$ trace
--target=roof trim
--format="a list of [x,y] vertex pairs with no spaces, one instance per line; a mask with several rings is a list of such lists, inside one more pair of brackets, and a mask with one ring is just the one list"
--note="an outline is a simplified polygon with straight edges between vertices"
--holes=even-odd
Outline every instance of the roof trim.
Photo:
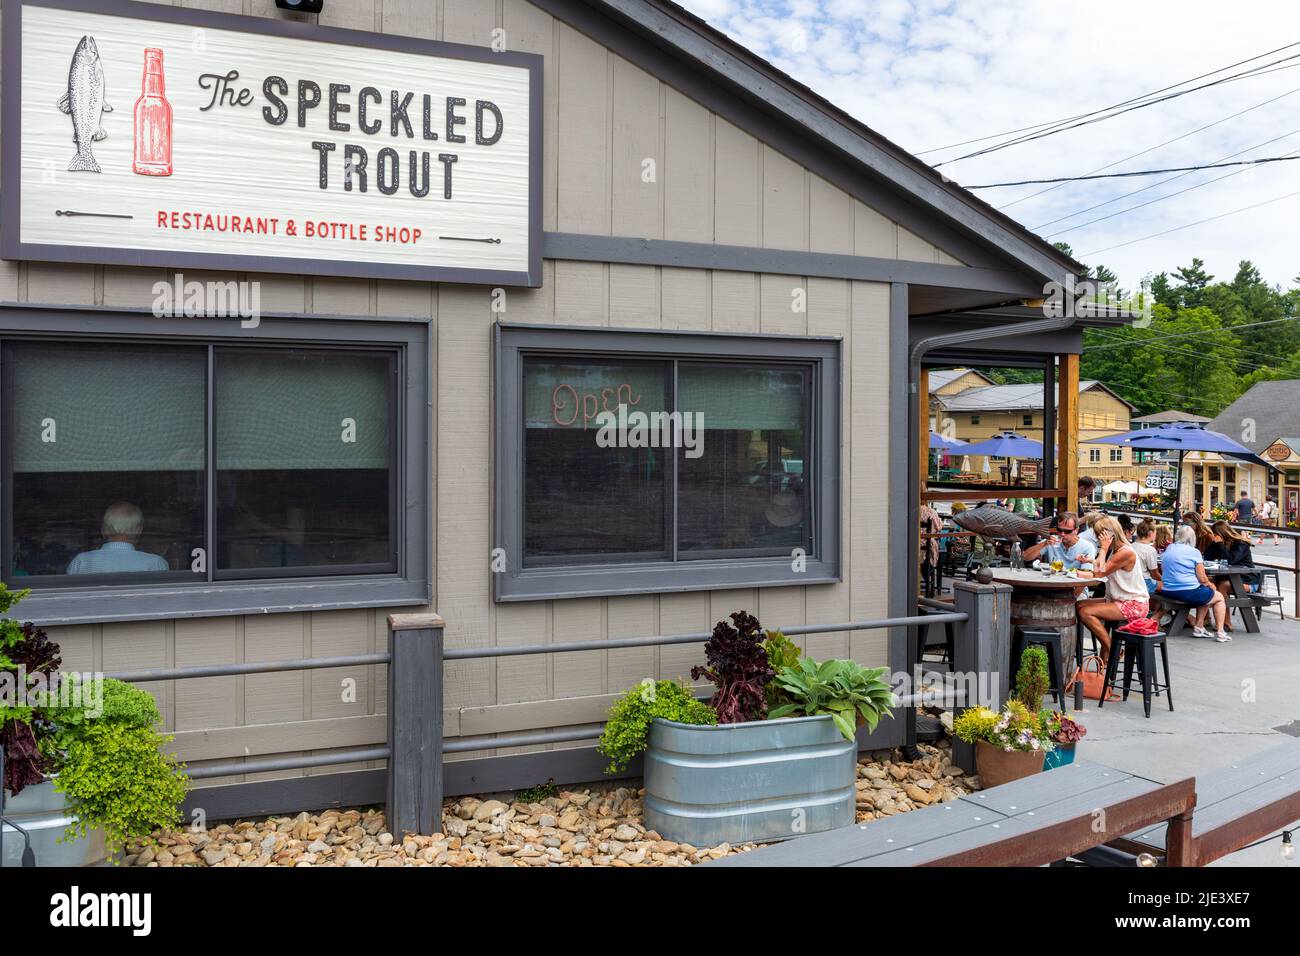
[[628,27],[719,78],[747,100],[797,126],[883,180],[983,244],[989,246],[1045,280],[1060,279],[1065,274],[1083,274],[1084,266],[1059,250],[833,104],[670,0],[579,0],[589,6],[600,8]]

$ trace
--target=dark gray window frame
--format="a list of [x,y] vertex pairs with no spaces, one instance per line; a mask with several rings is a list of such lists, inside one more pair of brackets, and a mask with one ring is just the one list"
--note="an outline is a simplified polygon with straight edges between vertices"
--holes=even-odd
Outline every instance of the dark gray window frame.
[[[841,339],[814,337],[798,338],[657,330],[621,330],[499,324],[494,328],[494,546],[504,558],[504,570],[493,573],[495,601],[507,602],[648,593],[824,584],[841,581]],[[795,571],[791,557],[693,559],[689,561],[523,568],[522,376],[523,356],[529,352],[562,353],[573,357],[668,358],[804,362],[814,367],[813,400],[810,458],[815,464],[813,514],[813,552],[807,555],[804,571]]]
[[431,600],[430,441],[430,337],[428,320],[387,317],[336,318],[264,316],[257,328],[242,328],[239,319],[159,318],[134,310],[52,308],[5,304],[0,305],[0,338],[157,342],[235,344],[300,347],[361,346],[396,348],[399,353],[399,389],[397,407],[397,546],[399,554],[396,573],[106,585],[78,588],[41,588],[38,583],[21,606],[22,616],[45,626],[72,624],[428,604]]

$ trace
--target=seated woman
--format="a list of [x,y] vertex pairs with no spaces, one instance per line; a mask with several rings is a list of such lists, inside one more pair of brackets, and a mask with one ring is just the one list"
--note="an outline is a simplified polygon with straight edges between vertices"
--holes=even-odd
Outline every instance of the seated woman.
[[1176,531],[1175,542],[1163,554],[1161,597],[1178,600],[1195,607],[1193,637],[1210,637],[1204,626],[1207,613],[1213,613],[1216,629],[1215,640],[1220,643],[1231,641],[1231,637],[1224,632],[1224,620],[1226,616],[1226,605],[1222,594],[1214,588],[1205,571],[1203,554],[1195,547],[1196,532],[1190,525],[1182,525]]
[[1122,529],[1114,517],[1104,516],[1093,524],[1098,540],[1099,551],[1094,567],[1094,575],[1106,580],[1106,595],[1102,598],[1092,598],[1080,601],[1078,605],[1079,621],[1092,632],[1099,642],[1103,663],[1110,658],[1110,636],[1105,627],[1105,621],[1130,621],[1146,616],[1149,609],[1149,598],[1138,553],[1125,537]]
[[1183,516],[1182,520],[1183,524],[1192,527],[1195,533],[1195,547],[1203,553],[1212,540],[1212,535],[1209,527],[1200,513],[1193,511],[1187,511]]
[[[1229,565],[1237,567],[1255,567],[1249,538],[1233,529],[1228,521],[1216,521],[1211,527],[1212,542],[1203,553],[1206,561],[1222,561]],[[1232,596],[1231,577],[1221,575],[1212,577],[1212,582],[1225,599]],[[1261,577],[1256,574],[1243,578],[1244,582],[1250,590],[1258,589]],[[1228,632],[1232,632],[1231,617],[1229,613],[1224,629]]]
[[1157,555],[1163,554],[1163,553],[1173,541],[1173,529],[1169,526],[1161,524],[1155,528],[1154,545]]

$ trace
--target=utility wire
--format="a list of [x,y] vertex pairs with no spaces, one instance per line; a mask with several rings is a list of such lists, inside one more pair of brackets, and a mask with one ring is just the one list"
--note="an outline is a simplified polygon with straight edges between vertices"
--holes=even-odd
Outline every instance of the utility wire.
[[1058,125],[1089,117],[1154,96],[1170,91],[1179,87],[1245,64],[1283,51],[1300,45],[1300,40],[1177,83],[1093,111],[1034,125],[1006,131],[948,145],[926,149],[913,154],[919,156],[1011,135]]
[[[1300,91],[1299,87],[1182,134],[1176,137],[1089,171],[1091,173],[1098,173],[1172,144],[1255,110]],[[1020,203],[1060,188],[1064,184],[1056,184],[1037,191],[998,207],[1000,212]],[[1229,156],[1222,159],[1233,158]]]
[[[1217,329],[1203,330],[1185,333],[1169,333],[1140,339],[1130,340],[1117,344],[1128,345],[1173,339],[1182,339],[1213,334],[1224,331],[1235,332],[1242,329],[1255,328],[1289,322],[1300,321],[1300,316],[1294,316],[1285,318],[1231,326]],[[1095,347],[1088,351],[1094,351],[1112,346],[1107,345]],[[1106,329],[1095,329],[1089,331],[1113,331]]]
[[1089,257],[1105,252],[1124,247],[1218,220],[1298,196],[1300,190],[1210,217],[1114,245],[1084,253],[1083,257]]
[[[1292,55],[1237,74],[1232,74],[1186,90],[1181,90],[1152,99],[1145,100],[1101,115],[1019,137],[934,164],[935,169],[955,162],[984,155],[1014,146],[1044,138],[1051,135],[1093,124],[1199,91],[1239,79],[1267,75],[1262,70],[1267,67],[1300,59],[1300,53]],[[1291,63],[1281,69],[1295,68],[1299,63]],[[1269,69],[1268,73],[1277,72]]]
[[[1032,227],[1032,232],[1039,232],[1047,227],[1114,203],[1126,198],[1131,197],[1185,177],[1191,173],[1181,173],[1131,191],[1085,208]],[[1300,128],[1287,133],[1218,158],[1215,162],[1222,162],[1285,139],[1300,133]],[[1159,199],[1169,198],[1180,193],[1173,193]],[[1200,185],[1205,185],[1218,180],[1211,180]],[[1128,209],[1142,208],[1140,206],[1133,206]],[[1069,227],[1072,229],[1081,227]]]
[[[1232,172],[1186,187],[1182,189],[1117,211],[1077,225],[1066,227],[1043,238],[1049,238],[1078,230],[1157,203],[1221,181],[1242,173],[1246,169],[1237,169]],[[1300,150],[1296,150],[1283,157],[1289,159],[1300,159]]]
[[1132,171],[1113,173],[1003,182],[987,184],[963,186],[969,190],[974,190],[1049,183],[1062,183],[1121,178],[1128,178],[1171,173],[1182,173],[1221,168],[1260,165],[1278,162],[1292,161],[1299,158],[1291,154],[1282,156],[1181,167]]

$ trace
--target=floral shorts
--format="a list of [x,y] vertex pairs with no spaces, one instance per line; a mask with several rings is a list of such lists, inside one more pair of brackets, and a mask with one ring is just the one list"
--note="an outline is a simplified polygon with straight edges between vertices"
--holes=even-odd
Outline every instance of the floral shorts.
[[1142,600],[1131,600],[1119,602],[1118,606],[1126,621],[1131,621],[1148,616],[1149,606],[1148,601]]

